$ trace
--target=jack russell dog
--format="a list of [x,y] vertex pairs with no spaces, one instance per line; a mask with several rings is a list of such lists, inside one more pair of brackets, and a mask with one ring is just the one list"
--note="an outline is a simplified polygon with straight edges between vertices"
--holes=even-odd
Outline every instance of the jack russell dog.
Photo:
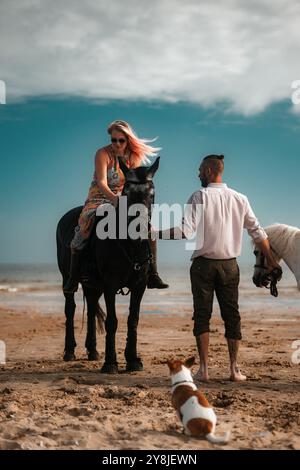
[[219,444],[225,444],[229,441],[230,435],[230,431],[226,432],[223,437],[215,437],[215,430],[217,419],[213,409],[203,394],[197,388],[193,381],[190,368],[192,367],[195,361],[195,357],[190,357],[186,361],[176,360],[168,360],[167,364],[170,370],[172,386],[172,403],[183,425],[185,434],[190,436],[199,437],[204,437],[212,443]]

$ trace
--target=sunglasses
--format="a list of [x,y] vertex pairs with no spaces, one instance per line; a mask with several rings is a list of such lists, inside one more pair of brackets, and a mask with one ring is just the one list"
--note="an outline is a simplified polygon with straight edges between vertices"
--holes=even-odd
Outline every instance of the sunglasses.
[[114,143],[120,142],[118,143],[122,144],[126,142],[126,139],[124,138],[118,138],[120,139],[115,138],[111,138],[111,142]]

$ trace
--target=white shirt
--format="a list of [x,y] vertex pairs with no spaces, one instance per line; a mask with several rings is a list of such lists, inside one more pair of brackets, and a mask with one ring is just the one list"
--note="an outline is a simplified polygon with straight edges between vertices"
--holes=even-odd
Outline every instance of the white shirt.
[[266,233],[259,223],[254,213],[246,196],[231,189],[224,183],[210,183],[207,188],[201,189],[192,194],[188,201],[193,210],[200,203],[202,210],[201,220],[198,229],[193,218],[192,218],[188,225],[183,224],[183,230],[188,239],[192,231],[197,231],[197,238],[201,237],[201,241],[194,251],[191,259],[201,256],[213,259],[226,259],[235,258],[240,255],[241,251],[243,228],[247,229],[248,233],[256,243],[268,238]]

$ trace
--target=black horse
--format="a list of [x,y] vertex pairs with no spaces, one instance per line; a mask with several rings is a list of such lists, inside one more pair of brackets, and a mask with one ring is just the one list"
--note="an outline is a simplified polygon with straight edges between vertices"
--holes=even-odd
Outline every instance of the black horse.
[[[102,373],[118,373],[118,365],[115,344],[115,338],[118,322],[116,314],[115,301],[116,294],[126,288],[130,289],[130,300],[127,337],[125,352],[126,366],[127,371],[143,370],[143,364],[137,353],[137,331],[141,301],[146,288],[150,263],[152,258],[149,240],[141,237],[135,239],[131,238],[101,239],[97,236],[96,226],[101,219],[97,217],[95,225],[86,249],[84,272],[89,271],[89,280],[86,284],[83,276],[80,280],[87,303],[87,314],[88,318],[87,333],[85,345],[88,353],[88,360],[99,360],[99,355],[96,348],[96,317],[102,327],[105,319],[106,338],[105,353],[105,361],[101,369]],[[127,196],[128,214],[133,204],[143,204],[147,214],[147,233],[150,233],[151,208],[154,201],[154,185],[152,179],[159,166],[159,156],[152,166],[130,169],[119,159],[120,167],[126,177],[122,195]],[[57,251],[58,265],[63,278],[63,286],[69,276],[70,256],[70,246],[82,207],[78,207],[71,210],[60,219],[57,228]],[[73,293],[65,293],[65,304],[66,326],[64,360],[69,361],[75,359],[74,315],[76,306]],[[99,304],[99,299],[103,293],[106,305],[106,317]],[[127,215],[127,230],[134,218]],[[118,222],[119,207],[116,211],[116,219]],[[118,224],[116,232],[118,236]]]

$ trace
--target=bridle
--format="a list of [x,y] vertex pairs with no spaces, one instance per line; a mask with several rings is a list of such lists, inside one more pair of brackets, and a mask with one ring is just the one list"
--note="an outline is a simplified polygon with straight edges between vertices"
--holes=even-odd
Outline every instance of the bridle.
[[[270,289],[270,294],[275,297],[279,296],[278,295],[277,282],[279,282],[282,277],[282,271],[281,267],[275,268],[271,271],[269,271],[267,267],[265,265],[265,256],[262,251],[261,253],[260,251],[260,264],[256,264],[255,263],[254,268],[258,268],[262,270],[266,271],[266,273],[262,275],[262,276],[261,280],[259,284],[257,284],[253,281],[257,287],[261,287],[263,286],[268,289]],[[255,250],[253,255],[257,256],[257,251]],[[273,249],[271,248],[274,253],[275,253]],[[269,285],[270,283],[270,287],[268,287]]]
[[142,261],[138,261],[140,262],[135,261],[130,257],[125,249],[121,243],[119,243],[119,240],[116,240],[116,241],[124,256],[132,267],[134,271],[140,271],[143,266],[148,263],[150,264],[152,260],[153,256],[150,249],[149,243],[148,241],[147,246],[148,256]]
[[[137,260],[130,257],[127,251],[124,247],[122,243],[117,239],[115,240],[119,248],[122,252],[122,253],[129,263],[133,269],[137,274],[141,271],[142,267],[146,264],[151,264],[153,257],[150,246],[150,241],[149,239],[145,240],[147,241],[147,250],[148,254],[144,260]],[[127,296],[131,291],[130,287],[126,293],[121,287],[117,292],[117,294],[122,294],[120,295]],[[135,181],[127,180],[126,183],[141,184],[146,184],[144,183],[139,181]],[[151,216],[148,212],[148,227],[150,226]],[[150,230],[148,230],[148,235],[150,235]],[[136,282],[136,284],[138,280],[137,278]]]
[[[142,267],[146,264],[151,264],[153,257],[152,252],[151,254],[150,244],[149,240],[145,240],[147,241],[147,246],[148,256],[143,260],[138,262],[133,260],[128,254],[126,250],[123,246],[119,241],[120,240],[115,240],[118,246],[129,263],[133,269],[137,274],[140,272]],[[117,294],[122,294],[120,295],[127,296],[131,291],[130,287],[126,293],[121,287],[117,292]],[[136,282],[136,284],[138,280],[137,278]]]

